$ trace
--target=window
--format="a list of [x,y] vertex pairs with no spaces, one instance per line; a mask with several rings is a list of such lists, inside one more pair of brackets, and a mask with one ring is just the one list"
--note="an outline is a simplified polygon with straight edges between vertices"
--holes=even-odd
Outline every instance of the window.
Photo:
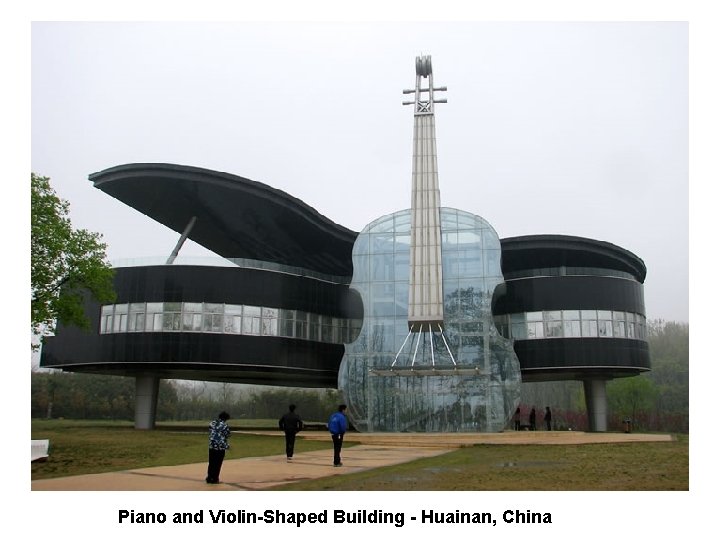
[[115,306],[112,331],[115,333],[127,331],[127,322],[128,304],[117,304]]
[[202,331],[202,326],[201,322],[202,320],[202,313],[189,313],[185,312],[182,316],[182,330],[187,332],[194,331]]
[[289,320],[285,319],[280,321],[279,335],[286,337],[295,337],[294,330],[295,326],[295,322],[293,320]]
[[114,305],[106,305],[101,307],[100,333],[107,333],[112,332]]
[[581,333],[580,310],[563,310],[562,314],[563,322],[563,333],[564,337],[569,338],[581,337]]
[[129,306],[129,314],[127,326],[127,332],[140,332],[144,331],[145,325],[145,303],[131,303]]
[[511,337],[518,340],[527,339],[527,329],[525,321],[525,314],[523,313],[510,314]]
[[226,314],[224,318],[225,323],[224,328],[224,333],[231,333],[238,334],[242,333],[242,315],[228,315]]
[[544,331],[543,324],[540,320],[540,322],[527,322],[527,339],[540,339],[544,337]]
[[568,320],[563,322],[563,333],[564,337],[568,338],[577,337],[581,337],[581,322],[578,320]]
[[278,318],[279,312],[277,309],[269,308],[261,308],[262,318],[262,335],[274,336],[278,334]]
[[613,336],[623,338],[627,337],[626,330],[625,321],[613,321]]
[[203,316],[203,332],[222,332],[222,327],[223,317],[221,314],[211,313],[205,313]]
[[612,330],[612,321],[608,320],[598,320],[598,337],[613,337]]
[[362,319],[345,319],[314,313],[266,307],[231,304],[188,302],[149,302],[101,306],[99,334],[133,332],[202,332],[291,337],[298,339],[309,339],[334,343],[348,343],[358,336],[362,325]]
[[[550,310],[552,311],[519,313],[495,316],[494,321],[499,333],[505,337],[510,337],[517,340],[531,339],[597,337],[607,337],[637,339],[644,339],[644,317],[638,314],[626,312],[613,312],[605,310]],[[468,333],[469,327],[467,322],[458,328],[462,334]]]
[[128,322],[128,332],[140,332],[144,331],[145,327],[145,313],[143,312],[141,313],[131,313]]
[[543,317],[545,322],[545,337],[549,338],[558,337],[562,337],[563,333],[562,316],[562,311],[548,311],[543,313]]

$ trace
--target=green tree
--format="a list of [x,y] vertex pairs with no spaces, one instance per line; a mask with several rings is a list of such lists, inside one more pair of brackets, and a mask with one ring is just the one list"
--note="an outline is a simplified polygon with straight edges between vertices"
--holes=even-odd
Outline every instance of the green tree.
[[[135,380],[131,377],[78,373],[65,373],[61,372],[49,373],[31,372],[31,414],[33,418],[111,419],[118,420],[133,420],[135,408]],[[158,420],[175,420],[178,399],[176,387],[173,381],[161,380],[159,386],[157,409]]]
[[57,322],[87,328],[89,322],[83,311],[83,296],[87,294],[100,303],[114,302],[113,271],[105,259],[105,245],[101,240],[101,235],[81,229],[74,230],[68,217],[69,203],[58,197],[50,185],[50,179],[31,173],[31,329],[34,334],[41,336],[53,331]]
[[654,414],[660,424],[665,429],[670,429],[674,431],[687,431],[689,424],[689,326],[687,322],[648,321],[648,342],[651,358],[652,371],[648,374],[658,390],[655,402]]
[[630,377],[612,380],[607,386],[608,400],[610,409],[613,413],[628,417],[637,425],[640,413],[646,413],[652,409],[657,392],[657,388],[650,378],[644,375]]

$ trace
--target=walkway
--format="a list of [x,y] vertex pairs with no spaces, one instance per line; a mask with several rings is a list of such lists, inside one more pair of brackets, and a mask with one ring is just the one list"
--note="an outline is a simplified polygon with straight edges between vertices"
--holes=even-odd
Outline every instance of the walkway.
[[[580,444],[634,442],[668,442],[673,440],[670,435],[607,433],[561,432],[450,433],[436,434],[372,434],[348,433],[345,440],[361,443],[343,450],[344,467],[332,467],[332,447],[327,432],[307,432],[302,433],[303,438],[328,441],[328,449],[297,454],[292,462],[288,463],[284,455],[224,460],[221,477],[223,483],[209,486],[204,480],[207,466],[206,462],[182,465],[145,468],[123,471],[32,481],[32,491],[210,491],[263,490],[277,485],[335,475],[353,473],[439,455],[460,447],[481,444]],[[262,433],[283,436],[276,431]]]

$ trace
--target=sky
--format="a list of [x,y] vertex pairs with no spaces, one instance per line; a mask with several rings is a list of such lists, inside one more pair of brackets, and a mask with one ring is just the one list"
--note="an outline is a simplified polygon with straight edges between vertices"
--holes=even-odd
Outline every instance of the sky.
[[[647,318],[689,321],[689,157],[688,22],[485,22],[207,23],[190,21],[161,23],[69,22],[34,22],[31,27],[31,166],[34,173],[49,177],[57,193],[69,202],[73,225],[103,234],[109,260],[168,256],[179,235],[93,187],[88,174],[127,163],[175,163],[231,173],[268,184],[306,202],[333,221],[357,232],[380,216],[409,207],[413,119],[411,106],[402,106],[402,90],[415,87],[415,56],[431,54],[435,86],[447,86],[447,103],[435,107],[441,205],[472,212],[488,220],[501,238],[534,234],[565,234],[610,242],[637,254],[649,268],[644,288]],[[180,254],[186,256],[210,254],[189,241]]]

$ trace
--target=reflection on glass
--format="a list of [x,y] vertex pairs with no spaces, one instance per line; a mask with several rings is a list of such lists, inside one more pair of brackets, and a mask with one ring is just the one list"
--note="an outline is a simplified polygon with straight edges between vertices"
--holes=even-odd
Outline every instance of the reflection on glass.
[[582,337],[597,337],[598,333],[597,320],[582,320]]
[[163,315],[160,311],[160,313],[154,313],[146,319],[146,332],[149,326],[151,332],[159,332],[163,330]]
[[612,337],[612,321],[608,320],[598,320],[598,337]]
[[[257,306],[248,306],[233,304],[209,304],[194,302],[150,302],[129,304],[107,305],[101,306],[99,333],[101,334],[131,332],[202,332],[290,337],[298,339],[325,341],[329,343],[346,343],[354,340],[360,331],[362,321],[354,319],[347,319],[299,311]],[[308,319],[314,322],[308,324]]]
[[624,321],[613,321],[613,337],[620,338],[625,338],[626,334],[625,329],[626,329]]
[[581,337],[581,329],[579,320],[565,320],[563,324],[563,337]]
[[148,302],[146,305],[146,309],[147,313],[161,313],[163,310],[163,303],[161,302]]
[[[497,332],[490,307],[494,288],[503,279],[500,267],[500,242],[495,232],[482,218],[452,209],[441,208],[445,325],[444,336],[453,357],[448,352],[439,332],[408,335],[407,310],[409,259],[407,248],[410,214],[408,210],[383,217],[367,226],[357,239],[353,255],[353,280],[350,286],[363,297],[365,318],[356,340],[346,346],[346,353],[341,364],[338,383],[348,405],[348,413],[354,426],[363,431],[497,431],[504,427],[519,400],[520,366],[510,342]],[[379,230],[395,248],[365,257],[363,247]],[[470,369],[465,372],[453,371],[453,362]],[[419,369],[430,369],[434,367],[434,374],[419,375]],[[393,373],[387,369],[394,364],[402,369]]]
[[[541,312],[517,313],[502,315],[498,315],[494,317],[496,327],[502,335],[516,340],[533,339],[596,337],[606,337],[636,339],[644,339],[643,329],[645,319],[643,315],[627,312],[612,312],[613,321],[608,319],[597,321],[598,311],[594,310],[556,310]],[[606,311],[599,311],[601,315],[607,317],[610,312]],[[538,323],[542,320],[546,321],[544,326]]]
[[209,313],[223,313],[224,308],[224,304],[208,303],[204,303],[203,306],[204,312]]

